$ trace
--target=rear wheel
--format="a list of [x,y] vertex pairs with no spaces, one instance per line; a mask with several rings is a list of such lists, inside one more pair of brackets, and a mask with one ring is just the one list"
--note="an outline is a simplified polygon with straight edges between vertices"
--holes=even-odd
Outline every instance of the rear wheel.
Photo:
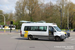
[[28,40],[32,40],[33,38],[34,37],[30,35],[29,37],[28,35]]
[[38,38],[35,38],[35,40],[38,40]]

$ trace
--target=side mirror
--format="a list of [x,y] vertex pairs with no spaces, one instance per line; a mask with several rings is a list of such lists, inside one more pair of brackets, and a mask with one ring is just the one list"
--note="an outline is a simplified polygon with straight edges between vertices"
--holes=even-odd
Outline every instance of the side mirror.
[[52,32],[57,32],[55,30]]

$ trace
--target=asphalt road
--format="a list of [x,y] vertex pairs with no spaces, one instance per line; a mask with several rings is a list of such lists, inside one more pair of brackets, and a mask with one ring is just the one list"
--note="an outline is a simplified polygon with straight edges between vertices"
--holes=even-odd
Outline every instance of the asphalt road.
[[[10,33],[10,30],[0,30],[0,33]],[[20,33],[20,30],[11,30],[11,33]]]
[[73,32],[71,32],[71,37],[66,39],[64,40],[66,41],[56,41],[58,42],[51,40],[40,39],[38,40],[28,40],[24,38],[20,37],[19,33],[0,33],[0,50],[75,50],[75,33]]

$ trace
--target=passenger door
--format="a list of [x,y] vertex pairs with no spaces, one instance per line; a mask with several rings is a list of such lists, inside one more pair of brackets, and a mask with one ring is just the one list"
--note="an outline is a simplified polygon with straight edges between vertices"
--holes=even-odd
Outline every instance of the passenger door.
[[54,28],[51,26],[49,26],[49,40],[52,39],[54,39]]

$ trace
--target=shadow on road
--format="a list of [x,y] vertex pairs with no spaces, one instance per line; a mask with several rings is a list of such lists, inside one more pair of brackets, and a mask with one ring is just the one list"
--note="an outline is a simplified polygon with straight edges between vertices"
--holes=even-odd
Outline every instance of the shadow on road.
[[64,41],[59,41],[51,40],[45,39],[41,39],[35,40],[37,39],[29,40],[26,38],[14,38],[18,40],[23,40],[34,41],[47,41],[51,42],[49,41],[54,42],[62,42]]
[[14,39],[21,40],[28,40],[25,38],[16,38]]

